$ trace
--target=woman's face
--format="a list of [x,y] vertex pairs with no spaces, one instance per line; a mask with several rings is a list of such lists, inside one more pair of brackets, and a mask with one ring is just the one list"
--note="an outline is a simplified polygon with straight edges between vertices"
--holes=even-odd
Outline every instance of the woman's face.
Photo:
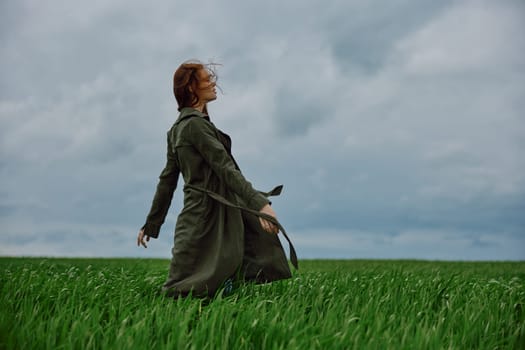
[[211,75],[209,71],[205,69],[200,69],[197,73],[197,77],[199,82],[198,85],[198,90],[195,92],[199,100],[197,104],[205,104],[216,99],[217,97],[216,93],[216,89],[215,76]]

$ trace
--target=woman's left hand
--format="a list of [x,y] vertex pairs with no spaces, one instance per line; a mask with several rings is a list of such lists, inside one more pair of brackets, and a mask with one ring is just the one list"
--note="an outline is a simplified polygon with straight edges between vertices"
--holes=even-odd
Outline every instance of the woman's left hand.
[[[276,225],[267,220],[260,217],[259,218],[262,227],[265,231],[269,233],[278,234],[280,228]],[[266,204],[260,211],[260,212],[271,216],[275,218],[276,218],[276,214],[269,204]]]

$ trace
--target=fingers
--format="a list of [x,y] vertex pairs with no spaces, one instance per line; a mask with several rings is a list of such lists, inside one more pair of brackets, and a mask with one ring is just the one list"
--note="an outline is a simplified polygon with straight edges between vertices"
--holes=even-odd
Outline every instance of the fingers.
[[277,234],[279,231],[279,227],[269,221],[259,217],[261,225],[264,231],[268,232],[269,233]]
[[[267,220],[260,217],[259,219],[260,219],[261,226],[266,232],[271,233],[277,234],[279,232],[279,228],[278,225],[274,224],[271,222]],[[266,204],[260,211],[260,212],[271,216],[274,218],[276,217],[276,213],[275,212],[269,204]]]
[[260,223],[262,228],[263,228],[263,230],[268,232],[268,222],[265,220],[261,218],[259,218]]
[[[144,248],[147,248],[147,246],[144,240],[144,230],[140,230],[137,239],[137,246],[141,246],[140,245],[144,246]],[[150,237],[148,236],[146,236],[146,241],[149,241]]]

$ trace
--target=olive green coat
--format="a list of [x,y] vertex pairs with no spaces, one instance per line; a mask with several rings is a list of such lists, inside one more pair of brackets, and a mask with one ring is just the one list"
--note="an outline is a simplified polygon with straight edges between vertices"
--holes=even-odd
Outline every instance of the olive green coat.
[[[290,277],[291,275],[284,251],[277,236],[263,231],[256,216],[261,208],[269,202],[265,195],[280,194],[280,188],[265,194],[254,189],[250,182],[245,179],[231,153],[231,138],[216,128],[206,115],[192,108],[183,108],[176,122],[168,132],[167,143],[167,163],[160,175],[155,195],[144,227],[145,235],[157,238],[168,211],[181,173],[185,182],[183,208],[177,219],[172,257],[168,278],[162,289],[170,295],[186,295],[191,292],[195,295],[213,295],[226,279],[238,277],[259,282],[266,282]],[[290,243],[290,249],[296,264],[295,252]],[[283,231],[282,226],[275,221]]]

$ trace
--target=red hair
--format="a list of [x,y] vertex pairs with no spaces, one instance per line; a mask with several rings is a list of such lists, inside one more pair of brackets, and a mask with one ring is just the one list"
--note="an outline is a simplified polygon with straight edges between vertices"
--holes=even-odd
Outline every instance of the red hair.
[[193,107],[198,101],[198,97],[195,93],[198,89],[199,82],[197,72],[202,69],[206,69],[216,81],[217,77],[214,71],[211,67],[215,65],[214,63],[204,64],[196,60],[191,60],[185,62],[178,67],[174,74],[173,81],[173,91],[178,104],[178,111],[185,107]]

